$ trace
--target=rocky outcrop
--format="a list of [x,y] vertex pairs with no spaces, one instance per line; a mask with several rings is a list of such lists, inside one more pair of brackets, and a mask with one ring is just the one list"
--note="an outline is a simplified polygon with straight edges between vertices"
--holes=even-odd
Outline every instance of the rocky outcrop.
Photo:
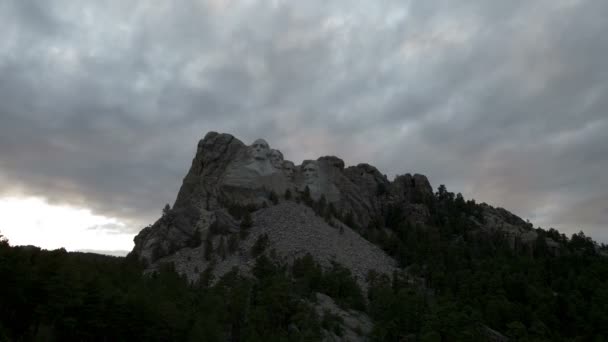
[[404,175],[391,182],[373,166],[364,163],[346,168],[344,161],[334,156],[326,156],[313,160],[304,160],[300,166],[283,159],[283,154],[269,145],[264,139],[258,139],[250,147],[229,134],[210,132],[198,144],[197,151],[171,211],[151,226],[141,231],[135,239],[135,254],[150,263],[175,252],[205,238],[209,226],[230,206],[249,206],[260,207],[271,204],[271,196],[282,197],[288,192],[294,195],[307,193],[315,201],[323,200],[332,206],[336,216],[344,217],[350,214],[359,227],[366,227],[377,218],[382,216],[388,204],[400,202],[417,221],[425,222],[429,215],[421,205],[432,192],[427,179],[420,175]]
[[391,190],[391,194],[396,197],[396,201],[418,204],[425,204],[432,200],[433,196],[433,190],[426,176],[418,174],[411,175],[406,173],[405,175],[397,176],[392,184]]
[[[518,250],[525,249],[529,253],[533,253],[538,243],[539,235],[530,222],[525,221],[521,218],[503,208],[491,206],[485,203],[480,204],[482,216],[482,220],[472,217],[470,219],[471,226],[479,229],[473,232],[481,235],[488,232],[499,232],[505,237],[507,242],[511,249]],[[557,256],[562,252],[563,246],[551,238],[544,237],[542,242],[551,254]]]
[[[289,264],[295,260],[309,254],[315,257],[316,261],[329,268],[334,261],[349,269],[362,287],[366,287],[365,280],[370,270],[390,275],[397,270],[396,262],[375,245],[364,239],[351,229],[336,222],[336,227],[332,227],[322,218],[315,214],[313,210],[303,205],[290,201],[285,201],[276,205],[256,211],[252,217],[252,225],[248,230],[248,234],[244,237],[231,226],[216,232],[207,231],[205,238],[212,242],[191,248],[186,247],[168,256],[160,258],[151,266],[150,270],[163,263],[173,263],[177,272],[185,275],[191,280],[197,280],[202,272],[212,265],[215,277],[220,277],[236,266],[243,274],[248,274],[255,263],[256,254],[252,252],[257,241],[267,236],[268,240],[263,252],[276,255],[276,259]],[[232,240],[237,242],[231,250],[228,242]],[[212,253],[206,253],[206,248],[212,248]]]
[[[183,262],[182,258],[197,259],[204,251],[201,246],[202,241],[213,239],[214,244],[221,244],[221,237],[211,237],[213,227],[221,226],[223,230],[233,234],[239,233],[239,213],[255,211],[256,229],[252,231],[252,237],[267,232],[276,249],[286,257],[293,257],[306,251],[323,260],[331,260],[330,254],[361,278],[370,266],[389,271],[395,264],[381,251],[362,239],[348,227],[342,229],[347,233],[338,236],[335,228],[328,225],[340,226],[342,221],[359,230],[384,228],[386,218],[393,212],[414,225],[430,224],[435,195],[427,178],[419,174],[403,174],[391,181],[372,165],[367,164],[345,167],[344,161],[334,156],[324,156],[314,160],[305,160],[299,165],[285,159],[282,152],[271,147],[267,141],[260,138],[248,146],[231,135],[209,132],[198,144],[196,154],[180,189],[172,209],[168,210],[157,222],[141,231],[136,237],[133,254],[153,266],[161,261],[174,261],[180,265],[178,269],[193,276],[207,265],[203,262]],[[498,229],[511,235],[514,246],[519,240],[528,243],[536,239],[529,223],[503,209],[481,204],[483,215],[471,219],[471,225],[485,231]],[[301,220],[310,222],[300,222],[295,219],[302,213],[313,213],[309,208],[285,204],[274,206],[277,202],[286,202],[286,196],[296,201],[314,202],[324,206],[318,212],[325,220],[306,214]],[[219,263],[227,267],[247,265],[251,259],[230,256],[227,262]],[[337,240],[351,241],[344,245]],[[243,244],[254,243],[248,240]]]
[[331,297],[321,293],[316,293],[315,298],[316,302],[314,306],[317,314],[321,317],[331,315],[339,320],[340,324],[339,335],[332,331],[324,330],[323,333],[324,337],[323,342],[345,342],[366,341],[370,340],[365,336],[369,336],[373,328],[373,322],[367,314],[354,310],[344,310],[337,305]]
[[[362,237],[366,236],[390,250],[394,237],[415,226],[434,232],[433,225],[441,226],[453,220],[468,226],[461,235],[451,236],[453,244],[465,243],[467,234],[475,234],[482,238],[495,238],[501,245],[506,241],[512,248],[534,253],[534,247],[558,253],[564,249],[560,244],[534,230],[531,224],[504,209],[466,201],[441,187],[435,195],[428,179],[420,174],[402,174],[391,181],[371,164],[348,166],[337,156],[324,156],[314,160],[305,160],[299,165],[284,159],[284,154],[260,138],[248,146],[231,135],[210,132],[198,143],[197,151],[172,208],[167,208],[154,224],[143,229],[135,238],[134,256],[147,263],[146,272],[153,272],[166,263],[172,264],[176,271],[192,281],[202,279],[212,283],[235,268],[242,275],[251,276],[259,256],[266,255],[274,262],[288,266],[298,259],[310,254],[322,267],[329,269],[338,264],[348,269],[364,291],[368,289],[367,276],[373,272],[390,276],[403,270],[381,248]],[[317,292],[314,299],[306,299],[327,325],[322,331],[324,341],[367,341],[373,327],[370,317],[361,312],[341,308],[328,296]],[[504,341],[505,337],[487,327],[483,327],[489,340]],[[412,278],[415,286],[424,287],[422,278]],[[296,332],[299,328],[293,324],[288,328]]]

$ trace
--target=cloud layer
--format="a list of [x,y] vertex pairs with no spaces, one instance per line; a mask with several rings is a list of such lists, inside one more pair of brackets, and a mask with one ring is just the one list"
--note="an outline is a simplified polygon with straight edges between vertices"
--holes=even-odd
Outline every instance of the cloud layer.
[[349,163],[368,162],[390,175],[412,172],[426,173],[435,187],[443,182],[452,191],[506,208],[545,227],[554,226],[571,233],[582,229],[601,241],[608,241],[608,112],[608,69],[605,61],[608,50],[608,2],[587,0],[490,1],[308,1],[304,2],[276,1],[66,1],[8,0],[0,6],[0,195],[39,195],[52,201],[87,207],[100,214],[123,219],[132,233],[156,218],[165,202],[172,202],[194,154],[197,141],[209,130],[229,132],[248,143],[261,136],[295,161],[327,154],[339,155]]

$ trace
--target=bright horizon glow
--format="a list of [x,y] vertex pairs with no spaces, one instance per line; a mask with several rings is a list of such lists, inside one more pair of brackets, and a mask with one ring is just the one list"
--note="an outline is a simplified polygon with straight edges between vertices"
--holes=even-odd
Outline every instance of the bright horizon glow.
[[33,245],[49,250],[63,248],[70,251],[81,250],[112,251],[130,251],[133,247],[133,238],[134,234],[124,233],[125,223],[117,218],[94,214],[90,209],[59,205],[49,204],[44,198],[34,197],[21,198],[17,197],[5,197],[0,199],[0,231],[9,241],[10,245]]

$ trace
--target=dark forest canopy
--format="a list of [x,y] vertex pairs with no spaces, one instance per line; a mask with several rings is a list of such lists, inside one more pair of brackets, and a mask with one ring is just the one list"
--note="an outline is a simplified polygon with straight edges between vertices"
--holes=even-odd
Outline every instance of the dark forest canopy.
[[[535,243],[513,248],[499,231],[479,233],[470,230],[465,218],[478,215],[480,206],[440,187],[431,205],[434,222],[427,226],[411,226],[398,212],[392,211],[382,218],[384,227],[354,227],[364,236],[381,247],[401,263],[403,272],[387,276],[371,272],[368,276],[369,290],[360,289],[349,270],[339,265],[324,269],[309,255],[289,265],[282,263],[258,245],[255,252],[257,257],[252,277],[245,277],[234,270],[220,279],[212,279],[209,270],[203,271],[198,282],[192,283],[180,276],[168,265],[154,274],[144,275],[144,268],[133,257],[121,258],[82,253],[69,253],[64,250],[46,251],[33,247],[15,247],[3,238],[0,246],[0,340],[113,341],[143,340],[242,341],[313,341],[321,339],[325,331],[341,334],[339,318],[314,311],[315,292],[327,294],[341,307],[366,312],[376,324],[370,336],[374,341],[395,341],[411,338],[421,341],[458,341],[485,340],[493,330],[519,341],[559,341],[582,340],[602,341],[608,339],[608,260],[604,256],[605,246],[599,246],[582,232],[568,237],[554,230],[535,229],[539,237]],[[558,253],[546,245],[547,236],[560,243]],[[308,201],[321,215],[325,205]]]

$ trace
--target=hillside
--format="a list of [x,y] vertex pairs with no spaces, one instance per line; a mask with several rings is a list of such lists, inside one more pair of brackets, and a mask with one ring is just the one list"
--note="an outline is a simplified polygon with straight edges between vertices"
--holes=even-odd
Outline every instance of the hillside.
[[[332,227],[307,206],[293,202],[284,202],[268,208],[263,208],[253,213],[252,226],[248,228],[247,237],[225,228],[208,235],[206,242],[197,247],[181,249],[169,256],[160,259],[154,264],[153,268],[166,263],[174,264],[177,272],[185,275],[192,281],[196,281],[201,273],[209,267],[213,269],[215,276],[220,277],[228,272],[234,267],[240,268],[241,273],[249,275],[258,255],[263,251],[259,245],[264,241],[263,250],[273,251],[275,257],[290,263],[309,254],[327,268],[335,262],[349,269],[355,278],[359,280],[361,286],[365,286],[366,275],[372,270],[389,275],[398,270],[395,261],[379,248],[363,238],[348,226]],[[261,249],[259,253],[252,252],[256,248]],[[209,249],[213,249],[212,253],[205,254]]]
[[[320,157],[316,160],[306,160],[297,166],[292,162],[283,159],[283,154],[260,138],[249,147],[229,134],[210,132],[199,142],[197,152],[172,208],[167,206],[164,214],[156,223],[145,229],[135,238],[136,246],[132,252],[153,269],[165,262],[177,262],[176,269],[194,279],[214,261],[219,276],[233,266],[247,270],[251,261],[246,250],[235,246],[236,242],[243,240],[242,246],[251,246],[258,237],[267,230],[271,245],[280,253],[282,258],[305,251],[309,252],[324,265],[333,254],[344,256],[339,261],[346,265],[357,265],[391,275],[395,263],[386,255],[379,256],[373,245],[359,241],[362,237],[381,246],[394,257],[401,258],[397,250],[400,230],[418,227],[437,227],[448,223],[458,227],[468,234],[500,231],[508,241],[512,248],[532,247],[539,236],[527,222],[503,209],[464,200],[461,195],[454,195],[441,186],[435,196],[427,177],[418,174],[397,176],[392,182],[374,167],[368,164],[346,167],[340,158],[333,156]],[[242,237],[235,242],[245,212],[254,215],[258,221],[251,237]],[[228,241],[232,241],[229,258],[223,250],[219,265],[210,250],[221,245],[225,251]],[[559,245],[553,238],[543,236],[546,245],[558,254]],[[384,260],[382,264],[366,265],[367,257],[358,260],[358,254]],[[339,226],[338,231],[347,235],[328,237],[337,229],[327,229],[327,225]],[[313,208],[314,212],[298,209],[284,203],[297,204]],[[351,268],[361,281],[365,276],[364,272]],[[277,229],[269,229],[284,220],[291,222]],[[346,251],[357,243],[357,253]],[[404,267],[411,260],[400,260]],[[264,209],[278,205],[278,209]],[[309,241],[310,236],[318,240]]]
[[10,246],[6,241],[0,243],[0,340],[34,340],[283,341],[558,341],[608,340],[608,264],[606,246],[600,246],[581,232],[568,237],[555,230],[536,228],[509,211],[454,194],[441,184],[434,192],[426,176],[405,174],[390,180],[374,167],[368,164],[346,167],[339,157],[327,156],[294,165],[260,138],[249,147],[231,135],[210,132],[198,144],[197,152],[173,206],[166,205],[160,218],[137,235],[134,250],[125,258]]

